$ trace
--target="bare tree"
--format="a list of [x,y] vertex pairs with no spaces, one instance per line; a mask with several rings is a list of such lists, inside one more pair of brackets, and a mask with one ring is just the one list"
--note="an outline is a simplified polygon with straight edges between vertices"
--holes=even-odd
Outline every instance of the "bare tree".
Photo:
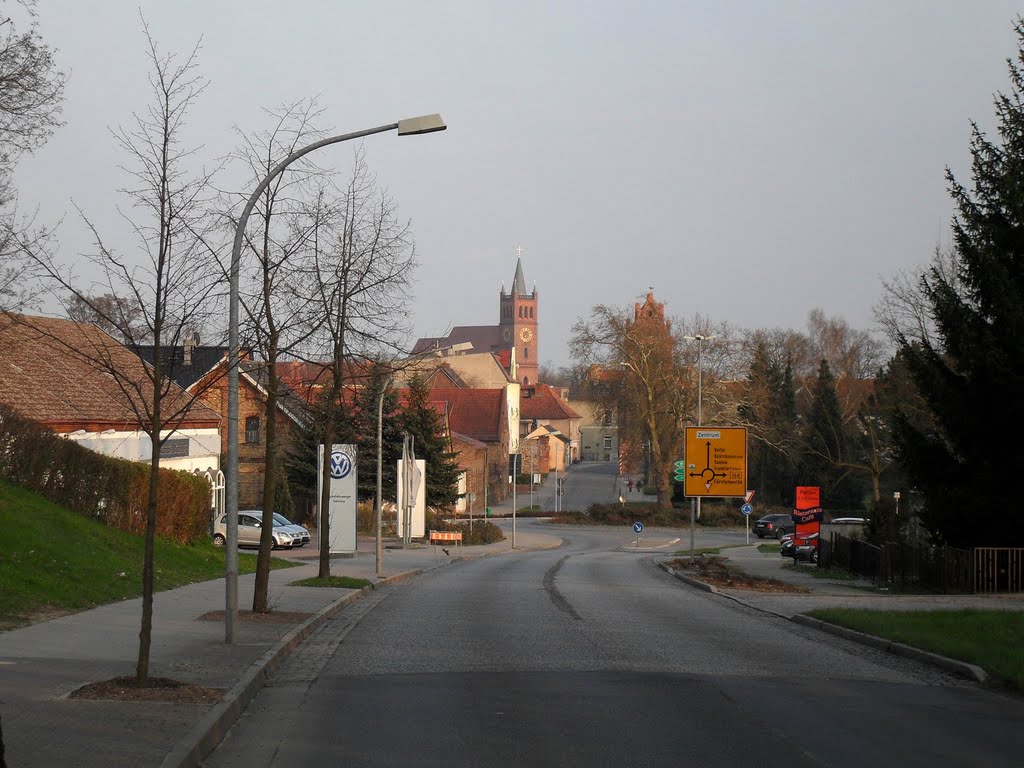
[[[306,157],[291,165],[268,185],[252,212],[243,255],[248,257],[247,284],[240,294],[247,321],[247,332],[265,362],[265,375],[260,376],[266,390],[264,468],[262,525],[252,610],[261,613],[270,611],[268,595],[271,553],[273,545],[273,512],[280,470],[281,449],[277,426],[280,383],[277,373],[278,359],[301,345],[316,331],[318,323],[311,320],[309,292],[301,289],[304,270],[302,261],[309,258],[312,238],[322,218],[315,212],[311,213],[311,198],[315,200],[326,173]],[[269,130],[243,139],[243,146],[237,156],[248,168],[257,184],[270,174],[280,160],[323,136],[313,125],[320,115],[315,100],[297,102],[267,112],[273,124]]]
[[102,277],[85,289],[71,271],[49,256],[35,257],[54,293],[119,333],[128,348],[141,355],[143,342],[150,342],[151,362],[140,379],[137,365],[126,366],[119,345],[103,343],[67,352],[83,356],[113,378],[152,445],[147,501],[141,630],[136,675],[138,686],[148,683],[152,625],[154,574],[154,545],[161,447],[198,401],[177,390],[171,380],[174,362],[173,350],[193,328],[202,327],[213,305],[218,276],[209,258],[210,246],[204,237],[210,177],[206,173],[191,175],[185,167],[195,151],[182,148],[187,114],[204,89],[205,81],[196,73],[198,46],[183,58],[160,52],[143,20],[151,71],[149,78],[152,100],[146,111],[134,115],[130,125],[113,131],[113,137],[130,161],[124,168],[132,182],[122,190],[130,209],[121,213],[136,236],[129,256],[106,245],[89,219],[82,214],[94,237],[96,251],[84,257]]
[[926,267],[899,271],[891,278],[883,281],[883,294],[873,308],[876,321],[889,340],[896,346],[906,343],[918,343],[937,346],[934,312],[923,280],[926,274],[934,274],[957,293],[961,292],[962,284],[959,276],[960,264],[956,250],[952,247],[936,246],[930,262]]
[[[322,477],[329,477],[330,448],[334,439],[349,367],[346,363],[356,357],[383,359],[392,357],[399,341],[408,331],[405,303],[416,259],[409,224],[398,219],[396,207],[387,194],[378,189],[361,149],[356,153],[349,182],[334,201],[326,188],[315,206],[318,222],[312,242],[312,257],[306,284],[314,301],[319,323],[315,338],[328,359],[322,402],[325,411],[322,415],[324,451]],[[330,577],[329,540],[329,484],[324,482],[319,503],[320,556],[319,577]]]
[[35,295],[25,276],[26,265],[31,262],[29,255],[49,250],[50,231],[36,224],[35,214],[20,212],[12,174],[19,159],[41,147],[60,124],[60,114],[64,91],[65,75],[56,66],[53,49],[46,45],[39,34],[35,14],[36,0],[18,0],[27,26],[19,27],[12,14],[12,2],[0,1],[0,310],[20,311],[31,305]]

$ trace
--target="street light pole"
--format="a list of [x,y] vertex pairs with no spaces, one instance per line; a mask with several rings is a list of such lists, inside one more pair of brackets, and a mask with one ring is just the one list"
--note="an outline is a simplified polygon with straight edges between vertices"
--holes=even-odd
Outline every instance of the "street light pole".
[[[688,340],[696,340],[698,344],[698,376],[697,411],[697,427],[702,426],[702,351],[704,342],[717,337],[703,334],[696,334],[691,336],[683,336]],[[694,503],[691,507],[691,558],[694,553],[695,527],[695,518],[700,520],[701,510],[701,497],[697,496]],[[697,511],[694,516],[694,509]]]
[[396,129],[399,135],[415,135],[445,130],[446,126],[438,113],[351,133],[330,137],[310,144],[293,152],[270,171],[253,192],[243,209],[236,225],[230,266],[229,309],[228,406],[227,474],[229,479],[226,493],[227,529],[225,577],[226,584],[225,641],[230,644],[235,643],[238,605],[238,529],[239,457],[238,453],[239,377],[240,352],[239,347],[239,284],[241,249],[247,222],[259,198],[274,179],[292,163],[311,152],[325,146]]

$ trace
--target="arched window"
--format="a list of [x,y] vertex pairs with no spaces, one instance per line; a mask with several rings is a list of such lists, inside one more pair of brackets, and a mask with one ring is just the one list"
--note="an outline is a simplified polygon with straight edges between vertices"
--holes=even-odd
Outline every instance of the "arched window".
[[529,309],[529,313],[530,319],[533,319],[534,317],[534,308],[531,306]]
[[524,360],[528,359],[528,347],[524,345],[523,350],[523,358]]

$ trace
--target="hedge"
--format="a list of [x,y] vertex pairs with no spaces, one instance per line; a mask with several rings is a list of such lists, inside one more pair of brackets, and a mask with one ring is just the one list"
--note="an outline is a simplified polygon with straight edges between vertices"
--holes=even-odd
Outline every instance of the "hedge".
[[[80,514],[134,534],[142,534],[145,530],[150,464],[104,456],[56,434],[40,424],[24,418],[8,406],[0,404],[0,477]],[[182,543],[192,542],[208,536],[210,513],[210,488],[206,479],[184,472],[161,468],[159,475],[159,486],[156,533],[160,537]]]

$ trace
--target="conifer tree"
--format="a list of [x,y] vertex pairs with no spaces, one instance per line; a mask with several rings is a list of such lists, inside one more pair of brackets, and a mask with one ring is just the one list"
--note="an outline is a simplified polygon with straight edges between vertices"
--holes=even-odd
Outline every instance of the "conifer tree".
[[1018,39],[1017,60],[1009,62],[1011,91],[996,96],[997,138],[988,138],[975,123],[970,144],[973,189],[964,188],[947,168],[947,182],[956,207],[953,229],[955,254],[958,264],[954,280],[934,267],[922,277],[922,287],[930,305],[937,332],[936,340],[924,339],[914,343],[903,338],[902,349],[914,381],[934,416],[934,428],[901,411],[895,422],[901,458],[924,502],[922,518],[938,539],[960,546],[987,544],[1018,547],[1024,543],[1015,497],[1019,493],[1011,480],[1024,464],[1024,442],[1020,439],[1024,425],[1024,253],[1024,106],[1020,97],[1024,84],[1024,23],[1019,17],[1015,26]]
[[440,415],[430,406],[430,391],[424,379],[415,376],[408,384],[409,397],[402,418],[403,429],[415,437],[415,451],[418,459],[424,459],[426,463],[426,504],[433,507],[451,507],[458,499],[458,482],[460,471],[456,462],[456,454],[450,451],[446,435],[442,434]]

